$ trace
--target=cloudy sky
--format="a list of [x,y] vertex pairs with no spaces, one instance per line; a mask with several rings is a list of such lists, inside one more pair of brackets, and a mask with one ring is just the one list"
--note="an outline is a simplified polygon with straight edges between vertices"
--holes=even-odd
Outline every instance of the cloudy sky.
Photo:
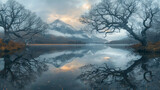
[[[90,9],[91,5],[93,5],[101,1],[102,0],[15,0],[17,1],[25,6],[25,7],[33,12],[34,12],[44,20],[45,22],[50,23],[57,19],[59,19],[69,24],[78,29],[79,29],[83,26],[79,21],[79,17]],[[124,32],[120,33],[118,33],[113,35],[109,35],[108,37],[111,41],[114,37],[114,39],[125,36]],[[5,2],[8,0],[0,0],[0,1]],[[103,35],[98,35],[103,37],[105,36]]]
[[[55,19],[59,19],[67,23],[72,25],[77,28],[79,28],[81,24],[79,21],[79,17],[91,7],[91,5],[96,3],[102,0],[16,0],[19,2],[24,5],[27,9],[29,9],[34,12],[36,12],[38,16],[39,16],[45,21],[49,23],[54,21]],[[8,0],[2,0],[4,2]]]

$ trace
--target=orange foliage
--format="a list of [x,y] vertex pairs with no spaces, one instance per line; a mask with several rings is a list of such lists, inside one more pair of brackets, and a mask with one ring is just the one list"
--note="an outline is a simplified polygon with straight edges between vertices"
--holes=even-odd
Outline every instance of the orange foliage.
[[1,38],[0,41],[0,51],[10,51],[19,50],[23,48],[24,48],[24,44],[17,43],[12,41],[8,41],[10,42],[8,44],[4,43],[3,42]]
[[159,42],[153,43],[149,42],[151,43],[147,43],[149,44],[145,47],[140,44],[136,44],[132,46],[136,51],[142,51],[149,52],[160,53],[160,40]]

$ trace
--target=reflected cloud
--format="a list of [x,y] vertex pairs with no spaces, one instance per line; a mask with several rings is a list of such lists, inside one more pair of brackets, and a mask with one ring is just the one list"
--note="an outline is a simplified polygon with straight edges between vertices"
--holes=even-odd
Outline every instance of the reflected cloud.
[[85,65],[81,63],[80,64],[77,60],[73,60],[73,62],[67,64],[61,67],[60,69],[64,71],[73,71]]
[[[73,45],[52,45],[46,45],[44,46],[40,45],[35,46],[37,45],[33,46],[28,47],[26,51],[23,51],[26,53],[17,53],[7,56],[3,57],[1,57],[5,59],[0,59],[1,60],[5,62],[0,62],[0,70],[1,71],[6,74],[4,79],[3,74],[0,72],[0,85],[1,86],[7,85],[8,88],[10,84],[14,84],[16,88],[17,89],[7,89],[10,90],[18,90],[17,88],[27,87],[23,90],[52,90],[53,88],[56,90],[60,90],[59,85],[63,86],[64,90],[87,90],[86,86],[87,87],[90,87],[78,80],[76,80],[76,77],[81,74],[81,69],[78,69],[81,67],[89,64],[100,65],[101,69],[102,68],[104,67],[100,64],[107,63],[109,67],[109,71],[113,72],[113,68],[121,67],[115,70],[116,71],[115,75],[118,75],[118,79],[122,79],[121,76],[123,76],[123,72],[127,72],[131,71],[128,75],[130,81],[133,77],[134,79],[135,80],[143,80],[143,74],[147,69],[152,70],[150,69],[156,70],[153,66],[157,66],[157,71],[155,72],[157,72],[160,64],[157,63],[157,59],[155,63],[150,62],[151,66],[145,60],[137,60],[142,58],[137,58],[132,53],[128,58],[128,54],[130,54],[129,50],[113,48],[110,47],[105,45],[79,45],[81,46]],[[146,80],[147,80],[151,81],[152,79],[150,76],[150,72],[147,72],[146,76]],[[11,69],[13,76],[16,76],[16,78],[10,77],[12,76],[10,72]],[[101,76],[94,79],[100,80]],[[142,62],[143,64],[143,70],[141,67]],[[131,69],[132,70],[126,68],[129,68],[132,67]],[[122,73],[118,73],[121,71],[122,69]],[[6,81],[5,84],[2,82]],[[132,69],[133,69],[135,70],[133,72]],[[136,59],[136,60],[132,60],[132,59]],[[149,61],[153,61],[155,60],[151,60]],[[139,77],[137,75],[138,73]],[[22,87],[17,87],[20,86]]]
[[110,58],[111,57],[104,57],[104,60],[108,61]]

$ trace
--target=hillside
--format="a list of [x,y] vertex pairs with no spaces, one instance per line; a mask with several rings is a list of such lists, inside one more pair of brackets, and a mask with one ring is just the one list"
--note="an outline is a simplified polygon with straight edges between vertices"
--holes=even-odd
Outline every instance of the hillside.
[[63,22],[63,21],[56,19],[58,20],[56,20],[53,22],[49,24],[49,28],[46,32],[44,36],[38,35],[34,38],[33,42],[30,43],[47,44],[45,43],[50,44],[69,44],[67,43],[72,44],[78,44],[93,43],[102,43],[106,42],[106,40],[101,38],[95,37],[97,36],[91,35],[90,37],[84,32],[82,31],[84,30],[78,30],[74,28],[70,25]]

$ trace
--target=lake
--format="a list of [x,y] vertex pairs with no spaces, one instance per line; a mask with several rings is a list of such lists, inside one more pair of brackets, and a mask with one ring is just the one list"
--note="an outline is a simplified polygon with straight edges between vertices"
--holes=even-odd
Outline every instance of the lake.
[[25,50],[7,54],[2,54],[0,60],[0,90],[160,90],[160,73],[159,75],[160,69],[160,54],[150,54],[144,53],[142,54],[136,53],[131,49],[123,45],[34,45],[26,48]]

